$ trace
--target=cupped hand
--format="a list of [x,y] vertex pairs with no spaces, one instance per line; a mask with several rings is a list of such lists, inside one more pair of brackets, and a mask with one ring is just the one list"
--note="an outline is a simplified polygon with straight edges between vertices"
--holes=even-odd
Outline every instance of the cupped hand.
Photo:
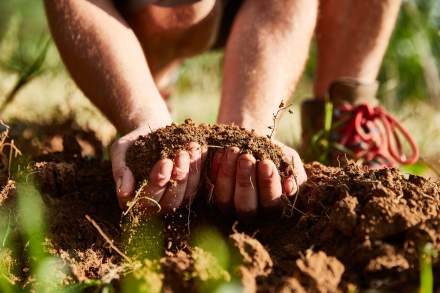
[[235,212],[240,219],[247,221],[252,221],[257,214],[257,211],[268,212],[278,212],[282,205],[281,195],[292,196],[297,192],[300,185],[308,179],[304,169],[303,164],[297,152],[293,149],[283,144],[277,142],[283,151],[286,160],[290,162],[293,160],[294,172],[296,180],[293,175],[282,180],[278,171],[274,163],[270,160],[264,160],[258,161],[250,154],[241,154],[239,148],[235,147],[230,147],[224,150],[217,151],[214,155],[210,172],[210,176],[214,186],[214,202],[224,214],[231,214]]
[[[183,204],[192,202],[198,190],[203,163],[206,157],[207,149],[201,147],[198,143],[190,142],[185,150],[179,151],[175,156],[174,160],[168,159],[163,159],[156,162],[151,171],[149,177],[148,185],[143,188],[141,196],[146,197],[160,205],[162,212],[170,212],[179,207]],[[122,209],[127,208],[127,203],[134,198],[135,180],[133,174],[127,166],[125,160],[126,153],[130,145],[141,135],[149,134],[150,130],[141,127],[118,139],[111,147],[111,155],[113,176],[116,184],[116,189],[119,203]],[[153,205],[145,205],[145,209],[157,210],[157,207]]]

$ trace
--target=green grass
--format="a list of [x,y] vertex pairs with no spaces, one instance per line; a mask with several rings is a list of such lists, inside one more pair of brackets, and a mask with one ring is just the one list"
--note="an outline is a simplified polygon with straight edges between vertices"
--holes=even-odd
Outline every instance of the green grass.
[[432,268],[432,259],[438,257],[438,252],[433,247],[431,243],[427,243],[421,248],[420,257],[420,293],[434,293],[434,280]]

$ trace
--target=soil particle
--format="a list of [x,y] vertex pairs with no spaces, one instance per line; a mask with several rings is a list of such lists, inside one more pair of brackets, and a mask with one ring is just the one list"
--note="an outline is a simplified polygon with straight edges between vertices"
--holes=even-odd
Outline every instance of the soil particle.
[[173,158],[178,150],[185,150],[190,142],[197,142],[201,147],[205,146],[211,150],[215,150],[234,146],[239,147],[242,153],[249,153],[254,155],[257,160],[270,159],[274,162],[282,175],[286,176],[290,174],[290,165],[287,161],[283,159],[283,154],[280,148],[272,143],[270,139],[266,137],[258,136],[252,131],[247,130],[234,125],[211,125],[203,124],[197,125],[188,118],[184,123],[179,125],[175,124],[159,129],[145,136],[140,136],[128,150],[126,159],[127,165],[133,172],[138,182],[141,182],[148,177],[153,165],[159,160],[163,158]]
[[175,254],[171,253],[166,254],[167,257],[161,259],[161,263],[165,277],[164,282],[164,291],[173,292],[186,292],[193,291],[194,284],[188,281],[190,272],[192,265],[192,261],[190,253],[182,250]]
[[340,231],[345,235],[352,235],[354,229],[356,225],[358,217],[356,211],[359,203],[357,198],[352,196],[348,196],[340,200],[335,204],[335,208],[331,211],[329,216],[331,220],[330,219],[330,224]]
[[305,255],[295,261],[297,269],[295,274],[297,279],[298,279],[307,292],[318,292],[322,293],[331,292],[336,292],[340,282],[345,266],[334,257],[329,257],[323,251],[314,252],[311,250],[307,250]]
[[242,265],[238,268],[238,272],[242,280],[242,286],[245,292],[255,292],[257,288],[256,278],[261,277],[266,277],[272,272],[273,263],[269,253],[258,240],[251,237],[243,233],[236,232],[229,236],[234,245],[238,250],[242,258]]

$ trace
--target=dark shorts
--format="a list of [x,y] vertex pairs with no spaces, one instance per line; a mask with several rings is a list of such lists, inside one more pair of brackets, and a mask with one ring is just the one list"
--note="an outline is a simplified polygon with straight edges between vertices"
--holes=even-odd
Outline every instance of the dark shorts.
[[[216,49],[223,48],[226,44],[235,18],[244,0],[216,0],[221,2],[223,7],[223,11],[220,28],[217,39],[212,48],[212,49]],[[151,4],[168,7],[199,2],[200,0],[114,0],[117,7],[125,12],[130,11],[132,12],[142,8],[146,5]]]

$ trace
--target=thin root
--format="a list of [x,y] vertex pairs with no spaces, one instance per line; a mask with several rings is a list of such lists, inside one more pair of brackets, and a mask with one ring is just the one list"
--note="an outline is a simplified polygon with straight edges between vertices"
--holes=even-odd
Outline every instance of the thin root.
[[94,227],[109,245],[114,250],[123,258],[127,261],[127,262],[132,263],[132,260],[125,254],[115,246],[115,245],[109,236],[107,236],[98,224],[87,214],[86,213],[85,217]]
[[146,196],[141,196],[143,189],[148,185],[148,181],[144,181],[140,188],[137,191],[133,200],[129,204],[129,208],[123,212],[123,216],[125,216],[129,214],[129,213],[133,208],[140,200],[145,199],[153,203],[157,208],[157,209],[156,213],[160,213],[160,212],[162,209],[161,205],[154,199],[150,197]]

